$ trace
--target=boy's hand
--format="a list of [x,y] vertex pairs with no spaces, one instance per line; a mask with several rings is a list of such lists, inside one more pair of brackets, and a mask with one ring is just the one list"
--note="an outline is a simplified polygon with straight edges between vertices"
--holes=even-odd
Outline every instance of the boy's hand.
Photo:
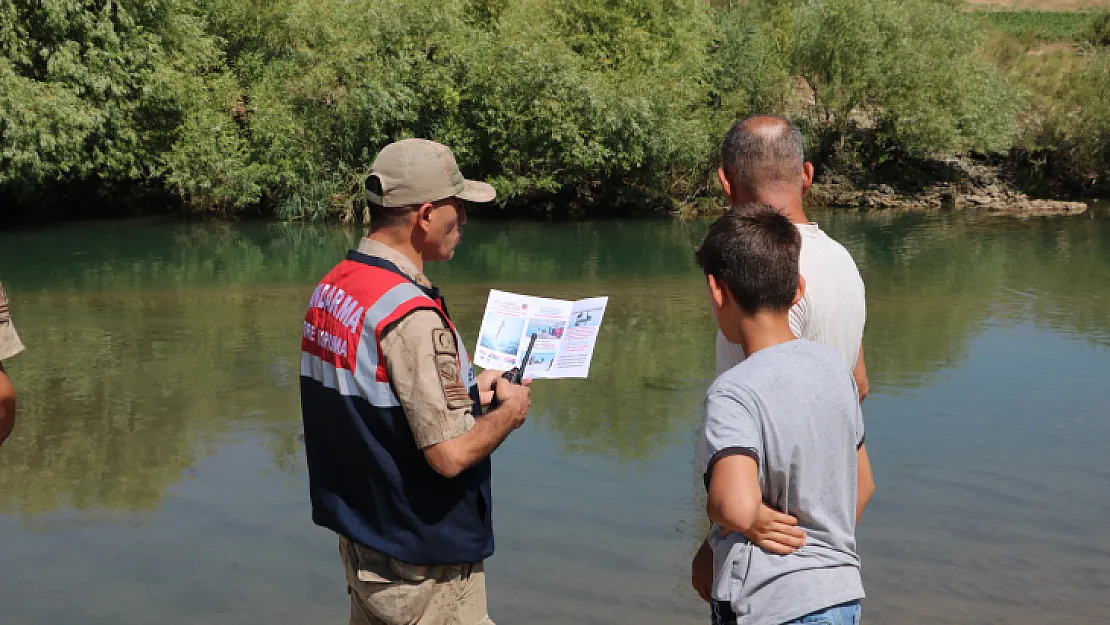
[[796,518],[773,509],[763,504],[760,508],[755,524],[744,535],[753,543],[765,551],[780,555],[789,555],[805,544],[806,536],[805,531],[798,527]]

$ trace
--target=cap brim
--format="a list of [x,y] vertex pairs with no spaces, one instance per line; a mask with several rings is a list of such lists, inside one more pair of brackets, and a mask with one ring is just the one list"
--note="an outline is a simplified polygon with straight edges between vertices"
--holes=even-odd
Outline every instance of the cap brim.
[[465,201],[479,203],[491,202],[496,198],[496,191],[493,186],[483,182],[469,180],[464,180],[464,189],[455,196]]

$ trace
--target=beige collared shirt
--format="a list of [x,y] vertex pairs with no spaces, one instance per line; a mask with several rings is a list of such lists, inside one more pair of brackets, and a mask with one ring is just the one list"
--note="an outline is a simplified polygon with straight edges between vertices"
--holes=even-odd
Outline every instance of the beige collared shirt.
[[10,316],[9,303],[8,298],[2,284],[0,284],[0,361],[10,358],[23,351],[24,347],[20,340]]
[[[461,435],[473,428],[472,404],[465,392],[465,382],[457,365],[458,349],[454,341],[454,334],[436,311],[421,309],[412,312],[396,324],[381,340],[382,355],[394,390],[404,410],[417,444],[421,449]],[[358,248],[359,252],[389,261],[419,285],[431,288],[431,283],[408,257],[383,243],[363,238]]]

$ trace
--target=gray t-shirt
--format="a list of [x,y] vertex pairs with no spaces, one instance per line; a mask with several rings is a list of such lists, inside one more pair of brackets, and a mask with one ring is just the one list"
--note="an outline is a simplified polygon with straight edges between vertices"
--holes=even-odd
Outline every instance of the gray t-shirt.
[[759,462],[760,483],[764,504],[794,516],[807,535],[806,544],[788,557],[765,552],[737,532],[721,537],[719,527],[712,526],[709,540],[714,552],[714,599],[729,603],[743,625],[778,624],[864,596],[854,534],[857,491],[857,452],[865,433],[854,380],[839,356],[827,346],[799,339],[764,349],[720,375],[707,392],[703,455],[708,470],[715,459],[739,452]]

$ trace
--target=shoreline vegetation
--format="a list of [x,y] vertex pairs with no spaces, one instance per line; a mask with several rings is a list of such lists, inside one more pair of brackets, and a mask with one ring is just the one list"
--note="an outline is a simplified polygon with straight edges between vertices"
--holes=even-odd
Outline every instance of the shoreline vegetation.
[[[818,173],[812,199],[819,204],[864,208],[965,207],[1024,214],[1082,212],[1084,203],[1066,202],[1110,195],[1110,11],[1040,12],[951,0],[565,0],[555,3],[538,0],[120,0],[110,3],[48,3],[16,0],[0,5],[0,211],[6,224],[162,212],[235,218],[363,221],[361,182],[378,147],[402,137],[423,136],[452,146],[464,173],[494,183],[500,199],[478,215],[570,219],[633,215],[699,214],[721,209],[714,177],[719,139],[734,121],[755,112],[780,112],[800,123]],[[1025,1],[1020,9],[1061,4]]]

